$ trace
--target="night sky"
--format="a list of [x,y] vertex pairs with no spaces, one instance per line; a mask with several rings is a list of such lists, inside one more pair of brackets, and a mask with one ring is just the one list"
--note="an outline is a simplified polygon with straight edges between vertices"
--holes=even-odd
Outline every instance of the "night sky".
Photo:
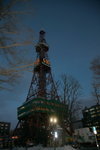
[[[35,49],[34,45],[38,42],[39,35],[39,31],[43,28],[46,32],[46,40],[49,46],[49,58],[51,62],[52,72],[56,79],[60,78],[61,74],[65,73],[71,75],[79,81],[82,87],[83,94],[82,95],[81,100],[83,104],[88,106],[93,104],[91,93],[92,89],[91,87],[92,79],[92,73],[90,69],[90,63],[96,56],[100,55],[100,0],[33,0],[31,3],[30,11],[32,10],[33,14],[28,14],[28,17],[22,15],[22,24],[20,27],[22,31],[24,26],[28,27],[33,30],[32,40],[34,44],[24,47],[30,52],[29,57],[34,60],[36,56]],[[32,76],[32,72],[28,73],[25,72],[22,79],[20,79],[20,82],[15,86],[11,92],[5,91],[0,91],[0,121],[7,121],[12,123],[12,127],[15,127],[17,120],[17,107],[21,105],[26,99]],[[23,31],[21,34],[21,40],[25,37],[22,35],[28,36]],[[14,9],[20,9],[20,5],[16,5]]]

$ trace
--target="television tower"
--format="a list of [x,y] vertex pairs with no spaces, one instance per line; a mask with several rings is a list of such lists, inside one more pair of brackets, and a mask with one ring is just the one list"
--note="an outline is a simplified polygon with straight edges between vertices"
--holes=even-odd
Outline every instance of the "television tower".
[[[51,97],[52,96],[52,99],[54,95],[54,98],[55,96],[57,100],[58,98],[57,93],[54,83],[51,72],[50,60],[49,62],[47,51],[48,53],[49,47],[47,43],[46,44],[45,35],[45,31],[41,30],[39,36],[39,41],[37,45],[36,44],[36,49],[37,57],[35,62],[34,63],[34,69],[32,81],[29,89],[28,95],[26,101],[28,101],[34,98],[40,97],[43,98],[51,99]],[[51,86],[52,88],[49,87]],[[50,91],[53,90],[54,90],[54,91]],[[52,95],[51,94],[51,92],[52,92]]]
[[45,31],[41,30],[39,34],[39,41],[36,46],[36,51],[37,55],[36,60],[34,63],[33,75],[31,83],[26,100],[17,110],[18,114],[18,119],[19,121],[14,132],[14,135],[17,135],[19,140],[24,145],[29,141],[36,144],[42,144],[46,146],[48,144],[49,132],[50,116],[56,116],[59,118],[63,118],[65,111],[65,106],[64,104],[60,102],[54,82],[52,76],[51,71],[51,67],[50,63],[47,52],[48,54],[49,47],[45,39]]

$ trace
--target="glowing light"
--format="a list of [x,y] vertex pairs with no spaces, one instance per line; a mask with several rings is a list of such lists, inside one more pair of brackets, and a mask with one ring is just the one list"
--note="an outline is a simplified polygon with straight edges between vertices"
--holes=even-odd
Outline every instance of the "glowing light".
[[57,123],[57,119],[55,117],[54,119],[54,123]]
[[53,122],[53,118],[50,118],[50,122]]
[[96,127],[93,127],[93,133],[96,134],[97,134],[97,132]]
[[58,139],[58,133],[55,131],[54,135],[56,139],[57,137]]
[[57,118],[55,117],[51,117],[50,120],[50,122],[55,124],[56,122],[57,124]]
[[18,136],[12,136],[12,139],[18,139]]
[[99,147],[98,143],[97,146],[98,147]]

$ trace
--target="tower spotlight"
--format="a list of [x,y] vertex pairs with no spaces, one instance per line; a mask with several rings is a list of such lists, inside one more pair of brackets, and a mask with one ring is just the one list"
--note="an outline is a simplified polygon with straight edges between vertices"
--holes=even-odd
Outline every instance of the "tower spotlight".
[[51,116],[50,121],[52,124],[53,122],[53,118]]
[[50,119],[50,123],[56,124],[57,122],[57,118],[55,117],[51,117]]
[[54,118],[54,123],[57,123],[57,118]]

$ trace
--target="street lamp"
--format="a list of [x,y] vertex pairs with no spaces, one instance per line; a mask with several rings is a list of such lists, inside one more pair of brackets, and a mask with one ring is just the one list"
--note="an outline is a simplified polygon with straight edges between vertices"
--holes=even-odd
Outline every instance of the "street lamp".
[[97,136],[97,132],[96,127],[93,127],[93,132],[95,136],[96,143],[98,150],[99,150],[99,146],[97,138],[96,134]]
[[58,132],[55,130],[57,129],[56,125],[58,121],[56,117],[54,116],[52,117],[50,117],[50,121],[52,132],[51,132],[53,136],[52,139],[53,137],[52,141],[53,140],[52,142],[54,143],[54,149],[56,149],[56,140],[58,137]]
[[55,139],[58,138],[58,132],[56,131],[55,130],[54,135]]
[[50,123],[55,124],[57,123],[57,118],[55,117],[51,117],[50,119]]

